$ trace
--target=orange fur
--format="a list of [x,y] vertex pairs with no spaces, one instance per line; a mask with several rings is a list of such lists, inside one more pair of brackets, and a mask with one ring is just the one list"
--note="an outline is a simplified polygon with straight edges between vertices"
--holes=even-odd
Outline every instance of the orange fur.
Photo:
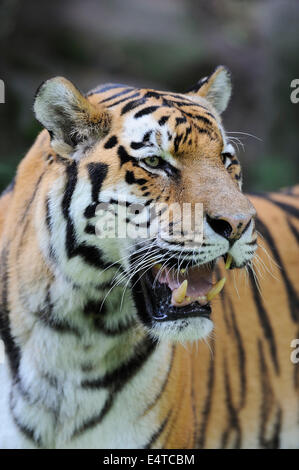
[[[295,239],[287,224],[286,214],[278,207],[266,199],[253,196],[251,199],[257,210],[259,217],[269,230],[276,244],[283,266],[278,268],[273,260],[273,252],[266,240],[259,237],[259,244],[267,249],[268,254],[260,247],[257,253],[265,264],[267,270],[261,269],[261,275],[258,275],[261,293],[260,300],[268,316],[277,358],[271,351],[271,342],[266,338],[256,305],[252,287],[244,272],[230,272],[228,282],[222,295],[215,302],[212,313],[215,326],[214,338],[210,343],[211,349],[203,342],[187,347],[176,345],[172,369],[164,395],[156,404],[161,414],[161,423],[167,418],[167,423],[163,431],[153,446],[159,448],[195,448],[199,447],[212,448],[239,447],[241,443],[238,439],[246,439],[252,433],[251,447],[258,447],[261,441],[264,447],[277,447],[277,426],[281,417],[289,423],[290,429],[298,427],[299,403],[299,364],[293,364],[290,359],[292,339],[299,337],[299,310],[293,310],[293,314],[297,321],[292,320],[289,303],[289,296],[284,284],[283,275],[288,277],[297,295],[299,294],[298,279],[298,262],[299,250]],[[270,193],[272,199],[299,208],[299,201],[297,197],[284,195],[280,193]],[[290,217],[295,227],[299,230],[299,222],[294,217]],[[263,352],[263,365],[259,352]],[[264,426],[260,425],[264,418]]]

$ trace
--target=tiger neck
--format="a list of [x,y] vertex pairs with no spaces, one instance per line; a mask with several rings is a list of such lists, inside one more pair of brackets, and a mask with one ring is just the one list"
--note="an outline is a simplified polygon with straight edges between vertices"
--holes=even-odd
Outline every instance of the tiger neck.
[[[65,298],[73,296],[73,301],[68,312],[64,310],[62,316],[60,308],[53,302],[51,307],[45,306],[36,321],[28,337],[21,354],[18,370],[15,376],[11,392],[10,405],[15,424],[30,442],[38,447],[57,447],[72,446],[81,441],[89,431],[97,435],[97,447],[111,447],[114,440],[105,442],[105,433],[117,420],[115,403],[123,397],[127,405],[122,412],[122,418],[129,431],[130,421],[142,416],[152,397],[157,393],[168,366],[169,348],[167,344],[157,345],[143,330],[134,323],[118,331],[111,329],[104,330],[101,314],[97,310],[93,299],[87,297],[83,307],[79,308],[85,294],[77,288],[75,293],[67,290],[65,284]],[[116,314],[108,309],[105,314]],[[126,298],[123,305],[128,308]],[[50,296],[46,293],[46,303]],[[72,318],[72,322],[65,320]],[[139,399],[144,396],[144,401]]]

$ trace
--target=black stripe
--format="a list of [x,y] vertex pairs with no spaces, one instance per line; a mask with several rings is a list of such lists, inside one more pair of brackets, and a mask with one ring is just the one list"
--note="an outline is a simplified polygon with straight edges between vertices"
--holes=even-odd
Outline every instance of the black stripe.
[[230,313],[231,311],[232,328],[235,338],[238,352],[237,356],[238,360],[239,374],[241,387],[240,394],[240,402],[238,408],[239,410],[244,406],[246,398],[246,385],[247,381],[246,366],[246,353],[238,326],[236,320],[235,312],[230,298],[228,298]]
[[139,92],[137,92],[129,96],[119,100],[107,106],[109,108],[113,107],[128,100],[129,99],[135,98],[135,97],[139,96]]
[[[106,269],[110,267],[111,267],[111,263],[108,263],[104,261],[102,256],[103,254],[102,250],[96,246],[86,245],[82,243],[76,247],[73,253],[73,256],[80,256],[86,263],[92,267],[100,269]],[[115,265],[112,267],[115,268]]]
[[222,438],[221,448],[226,448],[231,433],[235,432],[236,436],[234,446],[234,448],[240,448],[242,440],[242,430],[239,422],[238,415],[237,411],[234,406],[230,382],[228,369],[227,362],[226,358],[224,356],[223,367],[224,374],[225,392],[225,398],[226,406],[228,414],[228,424],[226,429],[223,433]]
[[[210,119],[206,118],[205,116],[197,115],[191,115],[189,116],[193,118],[191,119],[197,119],[195,120],[200,121],[207,125],[207,126],[212,127],[213,127],[213,124]],[[187,114],[190,114],[185,112],[184,114],[189,115]]]
[[[200,121],[207,125],[211,128],[213,124],[209,119],[204,116],[197,114],[190,113],[180,108],[180,106],[186,106],[190,105],[189,103],[170,101],[168,99],[168,104],[169,104],[180,110],[183,115],[191,118],[192,119]],[[214,116],[211,113],[208,112],[204,113],[208,115],[211,117],[216,120]],[[206,110],[208,109],[200,105],[198,105],[194,103],[194,106],[197,106]],[[164,105],[164,100],[163,103]]]
[[88,172],[92,187],[92,199],[95,204],[99,201],[99,196],[103,182],[107,176],[108,170],[108,165],[104,163],[89,163],[87,166]]
[[103,408],[99,414],[89,419],[74,432],[73,437],[77,436],[99,424],[110,410],[118,393],[119,393],[126,384],[129,381],[133,378],[150,357],[152,352],[155,350],[156,342],[147,336],[142,343],[137,346],[133,356],[129,361],[110,373],[108,373],[102,378],[95,380],[87,380],[82,382],[82,387],[89,390],[93,389],[97,390],[98,388],[107,387],[109,388],[109,395]]
[[66,322],[65,322],[60,319],[56,319],[52,316],[46,316],[43,311],[43,314],[37,316],[38,318],[44,325],[58,333],[74,334],[78,337],[80,337],[80,333],[77,329]]
[[41,447],[42,446],[42,442],[40,437],[37,438],[36,439],[34,430],[28,426],[21,423],[16,417],[12,411],[11,415],[12,414],[14,422],[18,428],[21,433],[29,440],[33,442],[37,447]]
[[268,195],[263,197],[279,207],[285,212],[290,215],[298,219],[299,217],[299,209],[296,207],[291,205],[284,202],[278,201],[277,200],[272,198]]
[[295,226],[292,222],[290,218],[287,218],[287,222],[289,226],[290,230],[294,236],[297,242],[299,243],[299,232]]
[[119,391],[140,369],[149,358],[155,349],[157,344],[156,340],[146,337],[141,343],[137,345],[132,357],[127,361],[111,372],[108,372],[103,376],[97,379],[87,380],[82,381],[82,388],[89,389],[97,389],[109,387],[113,387],[114,391]]
[[[231,327],[230,322],[230,321],[228,317],[227,304],[227,295],[225,289],[222,289],[220,293],[220,297],[223,314],[223,316],[226,328],[228,333],[231,334],[232,325]],[[215,269],[216,279],[221,279],[221,272],[219,268],[216,264]],[[200,246],[209,246],[209,244],[205,244],[205,243]]]
[[66,174],[67,180],[62,203],[62,209],[65,219],[68,219],[69,215],[69,210],[73,194],[74,193],[78,178],[78,173],[77,164],[74,160],[71,164],[66,167]]
[[134,118],[138,119],[139,118],[152,113],[157,110],[160,106],[151,106],[144,108],[136,113],[134,116]]
[[90,218],[94,218],[95,216],[96,211],[98,203],[93,203],[86,207],[84,214],[85,218],[90,219]]
[[192,435],[192,447],[194,448],[198,440],[199,434],[199,418],[198,414],[197,397],[198,393],[195,387],[195,376],[197,376],[197,372],[196,367],[193,366],[197,364],[196,363],[193,359],[190,372],[191,391],[190,389],[190,399],[192,411],[193,418]]
[[121,111],[121,115],[123,115],[141,105],[145,103],[146,102],[146,98],[142,97],[144,98],[139,98],[141,99],[131,101],[124,106]]
[[[275,401],[275,395],[272,389],[267,365],[265,359],[262,341],[258,340],[257,344],[258,352],[258,365],[260,372],[261,389],[262,395],[260,406],[260,429],[259,438],[260,446],[268,449],[279,448],[280,444],[280,434],[282,415],[280,407]],[[269,437],[269,428],[267,431],[267,425],[269,420],[273,414],[273,407],[276,406],[276,418],[272,435],[273,436]]]
[[89,235],[95,235],[96,233],[96,227],[93,225],[88,223],[85,227],[84,232]]
[[[193,101],[182,101],[184,100],[178,101],[168,100],[168,103],[173,106],[179,109],[183,112],[186,112],[180,108],[183,107],[193,107],[200,108],[205,110],[205,114],[210,116],[214,119],[216,120],[215,116],[211,113],[208,110],[208,108]],[[190,118],[191,117],[194,115],[190,114]]]
[[95,94],[102,93],[103,93],[112,89],[123,88],[127,86],[123,84],[117,84],[109,83],[104,85],[103,85],[92,90],[87,94],[87,96],[91,96]]
[[[88,301],[84,308],[84,314],[92,319],[95,328],[102,333],[108,336],[116,336],[124,333],[130,330],[134,326],[136,325],[136,319],[129,318],[125,324],[123,319],[116,325],[112,327],[107,325],[106,320],[107,309],[101,298],[100,300],[96,301]],[[98,288],[102,290],[106,289],[111,288],[111,281],[101,285]]]
[[114,135],[110,137],[104,145],[105,150],[106,149],[110,149],[114,147],[116,144],[117,146],[118,141],[117,137]]
[[[92,246],[88,246],[83,244],[79,245],[76,244],[75,230],[72,219],[70,218],[69,211],[72,198],[78,179],[78,171],[76,162],[74,162],[66,168],[67,180],[64,197],[62,203],[62,208],[63,214],[67,222],[66,235],[66,251],[69,258],[77,256],[81,256],[87,264],[97,268],[101,268],[105,269],[108,265],[102,261],[102,253],[99,248]],[[92,195],[95,204],[97,201],[99,190],[100,192],[101,185],[106,173],[106,164],[91,164],[88,168],[90,177],[92,181]]]
[[0,275],[1,283],[2,291],[1,289],[0,310],[0,335],[4,342],[6,355],[8,356],[9,363],[13,378],[16,382],[18,375],[19,367],[21,355],[20,349],[15,340],[12,334],[11,330],[9,317],[8,294],[8,288],[9,290],[8,281],[7,265],[8,261],[8,249],[4,248],[1,254]]
[[174,140],[174,150],[176,154],[178,151],[179,145],[184,135],[185,134],[177,134]]
[[98,300],[89,300],[85,305],[83,311],[84,309],[84,314],[88,316],[98,317],[100,315],[104,315],[106,312],[106,307],[103,303],[102,299]]
[[110,410],[112,407],[114,400],[114,393],[110,392],[106,401],[101,411],[96,415],[90,418],[78,427],[73,433],[72,438],[75,438],[81,435],[85,432],[91,429],[100,424],[106,415]]
[[75,231],[73,223],[69,213],[72,197],[76,187],[78,178],[78,171],[76,162],[75,161],[68,166],[66,168],[67,181],[62,202],[62,211],[67,224],[66,229],[66,238],[65,242],[67,255],[70,258],[76,256],[76,248],[75,250],[76,242]]
[[214,137],[213,137],[211,132],[207,129],[202,128],[198,126],[198,125],[194,123],[194,126],[199,133],[205,134],[210,135],[208,136],[212,139],[210,140],[215,140]]
[[279,374],[280,368],[279,366],[275,339],[272,327],[268,317],[268,315],[263,303],[261,296],[254,279],[252,271],[249,271],[249,279],[251,284],[253,296],[261,326],[262,326],[264,333],[266,339],[269,347],[271,356],[273,361],[276,373]]
[[59,318],[56,318],[53,314],[53,306],[51,302],[50,291],[48,289],[43,308],[40,312],[36,313],[36,317],[46,326],[57,332],[62,333],[67,333],[77,335],[75,336],[80,337],[80,332],[77,328],[70,324],[66,321]]
[[180,125],[180,124],[188,122],[187,121],[187,120],[185,116],[181,117],[176,117],[176,126]]
[[135,159],[131,156],[130,156],[122,145],[120,145],[117,152],[120,160],[120,166],[121,166],[128,162],[132,162],[134,164],[132,165],[137,165],[137,163]]
[[170,117],[169,115],[164,115],[166,116],[162,116],[159,120],[158,123],[161,127],[162,126],[168,121]]
[[172,409],[171,411],[170,409],[166,417],[162,422],[158,429],[154,433],[151,437],[147,443],[143,448],[146,449],[151,449],[151,448],[161,435],[163,432],[166,426],[169,421],[170,417],[172,413]]
[[162,96],[163,95],[159,92],[152,90],[148,91],[147,91],[144,96],[146,98],[151,98],[160,99]]
[[22,423],[19,418],[17,418],[14,411],[15,405],[15,398],[13,395],[13,389],[10,394],[10,400],[9,404],[12,417],[15,424],[18,428],[21,433],[29,440],[33,442],[37,447],[41,447],[42,445],[41,437],[36,437],[34,429],[33,429],[26,424]]
[[94,321],[95,328],[102,333],[107,336],[113,337],[116,336],[126,333],[136,325],[136,320],[131,320],[126,324],[120,324],[120,322],[117,326],[113,327],[108,327],[105,322],[104,319],[100,318],[95,318]]
[[46,226],[48,231],[51,236],[52,228],[52,223],[50,211],[50,200],[49,195],[46,199],[45,207],[46,217],[45,216]]
[[27,203],[21,218],[21,224],[25,220],[34,201],[39,188],[40,184],[45,173],[44,171],[39,177],[35,186],[34,189],[33,193],[31,197]]
[[[299,218],[299,209],[296,207],[284,202],[278,201],[271,196],[271,193],[265,193],[251,192],[250,195],[263,199],[275,205],[276,205],[288,214],[296,218]],[[296,197],[298,198],[297,194]]]
[[195,84],[192,87],[185,91],[186,94],[197,94],[200,88],[208,81],[210,77],[208,76],[203,78],[202,78]]
[[130,145],[132,149],[137,150],[144,147],[148,147],[149,145],[148,143],[144,142],[136,142],[132,141]]
[[131,185],[132,184],[137,184],[141,186],[142,186],[148,182],[148,180],[144,178],[135,178],[134,172],[127,170],[129,171],[126,171],[125,179],[126,183]]
[[51,243],[52,231],[52,220],[50,212],[50,200],[49,195],[46,199],[45,208],[46,217],[45,215],[46,225],[46,227],[48,231],[49,235],[48,255],[50,260],[54,263],[57,264],[57,260],[55,250]]
[[[67,224],[66,229],[66,238],[65,243],[67,256],[71,258],[79,255],[86,263],[93,267],[100,269],[105,269],[111,265],[103,261],[102,256],[102,252],[98,247],[85,245],[84,243],[77,245],[74,225],[69,213],[71,202],[78,180],[78,171],[76,162],[75,161],[66,168],[67,180],[62,205],[62,211]],[[95,200],[98,196],[98,192],[101,187],[102,181],[104,177],[106,164],[90,164],[89,171],[90,176],[92,179],[92,196]],[[96,201],[93,202],[94,209],[96,209]]]
[[187,128],[185,132],[184,138],[182,142],[183,145],[187,140],[188,137],[192,131],[192,127],[191,126]]
[[280,266],[281,270],[281,275],[283,279],[288,296],[289,308],[291,317],[294,322],[299,322],[299,301],[298,296],[289,278],[284,264],[280,256],[274,240],[271,234],[266,225],[262,222],[260,218],[256,218],[256,228],[261,234],[265,239],[270,247],[276,262]]
[[[111,337],[120,335],[128,331],[137,324],[135,319],[128,319],[127,323],[121,322],[114,326],[108,326],[105,320],[105,316],[107,313],[107,309],[105,305],[101,299],[100,301],[90,301],[85,305],[84,310],[84,314],[90,317],[93,321],[94,326],[97,330],[103,334]],[[103,286],[98,286],[102,289],[103,289]]]
[[215,378],[215,354],[214,357],[210,357],[210,361],[206,381],[206,397],[201,410],[201,417],[200,415],[201,423],[199,431],[198,438],[195,448],[203,449],[205,445],[208,423],[212,407],[212,403],[213,393]]
[[157,393],[155,397],[147,407],[144,413],[145,414],[152,408],[155,406],[162,396],[164,392],[169,381],[169,378],[173,367],[175,354],[175,350],[176,348],[174,344],[172,346],[171,356],[168,368],[164,379],[160,389],[158,393]]
[[134,89],[133,87],[129,87],[124,90],[113,95],[100,101],[99,103],[104,103],[108,101],[110,101],[114,99],[129,93]]

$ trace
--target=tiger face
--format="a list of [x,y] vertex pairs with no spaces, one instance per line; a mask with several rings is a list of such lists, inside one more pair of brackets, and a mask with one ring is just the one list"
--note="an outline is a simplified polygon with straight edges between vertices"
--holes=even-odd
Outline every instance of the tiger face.
[[[212,75],[201,80],[187,93],[181,94],[129,87],[113,84],[101,86],[93,90],[85,97],[66,79],[55,78],[42,84],[37,93],[34,109],[38,120],[49,130],[54,158],[66,161],[70,168],[76,164],[76,181],[80,182],[72,196],[72,237],[78,239],[83,247],[97,246],[101,249],[107,269],[117,264],[120,270],[116,281],[130,291],[133,301],[132,316],[155,337],[173,340],[195,340],[207,336],[213,328],[211,317],[211,301],[224,285],[225,279],[213,281],[213,274],[218,263],[224,258],[227,269],[242,268],[251,260],[257,247],[254,223],[255,209],[241,190],[241,169],[233,147],[227,139],[220,116],[227,106],[231,92],[230,72],[220,65]],[[69,274],[76,282],[92,280],[95,272],[77,268],[73,260],[61,260]],[[122,235],[111,237],[111,225],[120,227]],[[187,206],[189,211],[187,217],[188,227],[182,224],[184,210]],[[195,223],[196,208],[199,212],[199,224]]]

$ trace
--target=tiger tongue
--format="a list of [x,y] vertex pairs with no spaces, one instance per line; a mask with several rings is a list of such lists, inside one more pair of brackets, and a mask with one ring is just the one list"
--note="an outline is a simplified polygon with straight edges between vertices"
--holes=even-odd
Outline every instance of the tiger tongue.
[[200,303],[204,304],[208,303],[205,297],[212,287],[212,274],[211,270],[204,266],[191,268],[186,271],[183,270],[178,274],[172,270],[164,269],[159,278],[159,283],[166,283],[172,291],[172,297],[171,301],[174,306],[182,306],[187,305],[196,300]]

